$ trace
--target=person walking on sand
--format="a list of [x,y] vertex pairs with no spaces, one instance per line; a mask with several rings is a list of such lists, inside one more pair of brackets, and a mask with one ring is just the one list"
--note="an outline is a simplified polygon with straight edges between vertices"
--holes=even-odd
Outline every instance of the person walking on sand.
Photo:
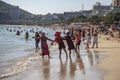
[[82,39],[84,42],[85,38],[85,29],[86,28],[82,29]]
[[91,36],[90,29],[87,29],[86,34],[86,49],[89,49],[89,45],[91,44]]
[[47,40],[52,41],[54,41],[50,39],[45,36],[46,34],[43,32],[42,32],[40,37],[39,38],[41,41],[41,45],[42,53],[42,57],[43,59],[45,55],[48,55],[49,59],[50,57],[49,48],[48,47]]
[[68,46],[69,54],[69,58],[71,58],[71,51],[72,49],[75,50],[77,58],[80,58],[80,56],[74,45],[74,44],[70,36],[70,32],[67,32],[65,38],[66,41]]
[[61,35],[61,32],[56,32],[55,34],[55,38],[54,42],[57,42],[58,44],[60,54],[59,52],[59,58],[61,58],[61,56],[62,48],[64,50],[66,54],[66,58],[68,58],[67,52],[65,48],[65,43],[64,45],[63,38],[59,35]]
[[75,38],[76,50],[80,51],[78,50],[80,50],[79,46],[80,48],[81,40],[81,30],[77,31],[77,32],[75,36]]
[[95,28],[93,35],[93,43],[92,47],[93,49],[96,43],[96,48],[98,48],[98,33],[96,29]]

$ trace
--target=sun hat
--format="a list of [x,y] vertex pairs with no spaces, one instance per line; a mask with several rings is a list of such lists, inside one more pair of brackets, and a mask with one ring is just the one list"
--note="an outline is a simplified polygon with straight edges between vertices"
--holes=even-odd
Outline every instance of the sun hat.
[[60,36],[61,34],[61,32],[57,32],[56,31],[55,36]]
[[43,32],[40,34],[43,36],[47,35]]
[[67,36],[71,34],[70,33],[69,31],[67,32],[66,33]]

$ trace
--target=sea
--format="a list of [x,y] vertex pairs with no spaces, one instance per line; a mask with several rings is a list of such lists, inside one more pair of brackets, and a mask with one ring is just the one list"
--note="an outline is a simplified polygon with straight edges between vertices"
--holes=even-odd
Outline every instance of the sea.
[[[35,39],[31,37],[33,37],[35,36],[35,32],[45,32],[47,37],[51,38],[49,39],[54,39],[54,35],[55,31],[59,31],[57,30],[53,30],[52,28],[48,28],[37,26],[18,25],[0,25],[0,78],[6,77],[23,71],[26,69],[26,64],[27,66],[29,62],[30,64],[30,61],[35,59],[39,59],[39,55],[40,51],[38,52],[35,51]],[[27,41],[25,38],[25,34],[27,30],[29,33],[29,37]],[[16,35],[16,34],[18,30],[20,31],[20,35]],[[50,45],[50,42],[47,43]]]

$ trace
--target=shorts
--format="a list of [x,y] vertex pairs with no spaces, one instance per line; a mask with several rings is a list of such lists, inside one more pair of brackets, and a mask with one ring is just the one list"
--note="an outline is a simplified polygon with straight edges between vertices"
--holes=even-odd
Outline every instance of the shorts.
[[78,44],[77,42],[76,45],[80,45],[81,44],[81,40],[79,42],[78,40]]
[[37,47],[39,45],[39,41],[36,40],[36,43],[35,43]]

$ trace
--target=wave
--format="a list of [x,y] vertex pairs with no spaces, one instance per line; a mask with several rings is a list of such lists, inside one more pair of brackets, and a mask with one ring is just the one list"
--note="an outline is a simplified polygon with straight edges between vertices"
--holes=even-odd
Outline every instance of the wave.
[[26,59],[26,60],[19,61],[19,62],[15,64],[15,66],[11,68],[11,72],[6,73],[2,74],[0,74],[0,79],[8,77],[16,74],[21,72],[25,71],[27,67],[31,62],[31,61],[36,60],[40,58],[38,55],[39,54],[35,55]]
[[[18,62],[13,66],[15,67],[12,67],[10,72],[2,74],[0,74],[0,79],[6,78],[11,76],[22,72],[25,71],[30,63],[35,60],[40,59],[40,54],[39,53],[35,53],[35,54],[25,59]],[[57,47],[55,43],[54,45],[50,46],[50,52],[54,52],[54,51],[56,48]]]

